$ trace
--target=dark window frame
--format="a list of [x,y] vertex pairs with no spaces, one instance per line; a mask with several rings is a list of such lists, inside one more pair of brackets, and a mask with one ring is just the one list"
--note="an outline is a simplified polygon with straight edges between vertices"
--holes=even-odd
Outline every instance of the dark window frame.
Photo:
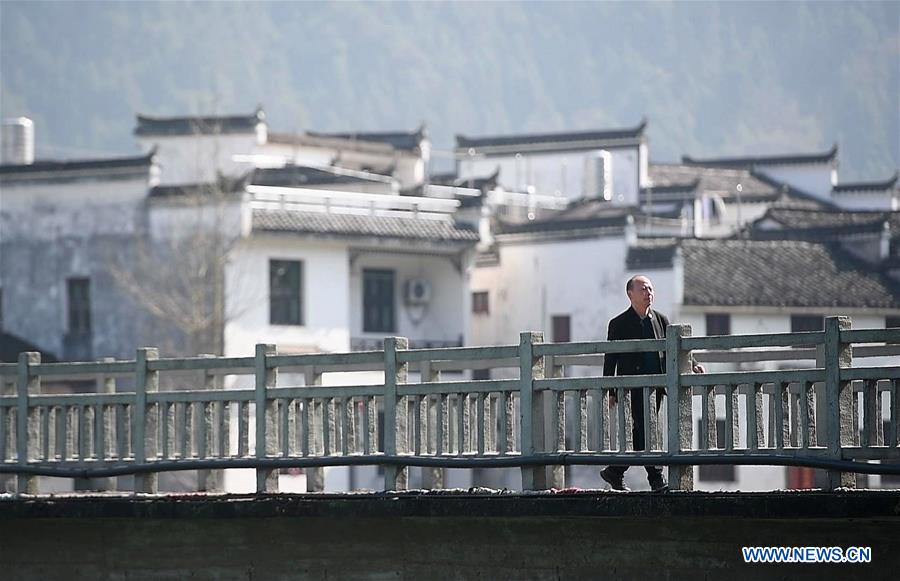
[[551,315],[551,322],[552,342],[559,343],[566,343],[571,341],[571,315],[567,314],[563,314],[559,315]]
[[91,333],[92,327],[90,281],[90,277],[71,277],[66,279],[66,289],[68,328],[69,335],[85,335]]
[[794,333],[801,332],[820,331],[824,331],[824,315],[807,315],[791,315],[790,320],[791,332]]
[[[286,326],[304,326],[304,265],[302,260],[269,259],[269,299],[270,315],[269,320],[271,325]],[[282,274],[277,271],[282,268],[289,270],[297,269],[295,273],[287,272]],[[294,277],[297,280],[289,280]]]
[[396,271],[392,269],[374,268],[366,268],[362,270],[363,333],[397,333],[396,280]]
[[731,335],[731,315],[727,313],[706,313],[705,317],[706,331],[706,336],[717,335]]
[[489,291],[472,291],[472,314],[490,314],[489,295]]

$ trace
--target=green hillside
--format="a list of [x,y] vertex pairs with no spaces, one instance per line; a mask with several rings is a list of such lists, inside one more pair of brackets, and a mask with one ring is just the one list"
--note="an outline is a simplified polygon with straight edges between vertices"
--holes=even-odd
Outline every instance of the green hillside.
[[[438,151],[451,149],[455,132],[470,135],[628,126],[648,117],[652,159],[665,162],[682,156],[736,155],[825,150],[838,141],[843,180],[884,178],[900,165],[900,2],[663,2],[659,3],[577,2],[377,2],[355,3],[24,2],[0,1],[0,115],[33,117],[39,156],[73,157],[134,152],[134,114],[243,113],[262,103],[272,126],[279,130],[312,129],[325,131],[411,129],[425,120]],[[444,167],[451,161],[445,152],[436,162]]]

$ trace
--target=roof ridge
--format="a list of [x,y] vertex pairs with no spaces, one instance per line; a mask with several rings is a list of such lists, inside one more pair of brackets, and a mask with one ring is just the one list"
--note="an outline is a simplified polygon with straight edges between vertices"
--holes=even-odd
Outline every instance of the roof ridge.
[[50,160],[52,159],[36,160],[30,164],[0,164],[0,173],[10,174],[21,173],[33,173],[49,171],[60,171],[110,167],[119,167],[137,165],[149,165],[158,151],[154,146],[150,151],[139,155],[97,158]]
[[751,168],[756,165],[807,163],[821,163],[833,161],[838,152],[838,144],[834,143],[827,152],[811,153],[778,154],[755,156],[716,157],[710,158],[695,158],[689,155],[682,155],[682,162],[689,165],[712,166],[747,166]]
[[461,134],[455,134],[457,148],[505,146],[528,143],[554,143],[570,141],[588,141],[608,139],[623,139],[640,137],[645,130],[648,123],[647,117],[643,117],[638,125],[634,126],[610,129],[575,130],[532,133],[486,135],[471,137]]
[[894,174],[888,178],[881,180],[864,181],[840,183],[833,186],[833,190],[837,191],[842,190],[867,189],[887,189],[897,184],[898,180],[900,177],[900,170],[894,172]]

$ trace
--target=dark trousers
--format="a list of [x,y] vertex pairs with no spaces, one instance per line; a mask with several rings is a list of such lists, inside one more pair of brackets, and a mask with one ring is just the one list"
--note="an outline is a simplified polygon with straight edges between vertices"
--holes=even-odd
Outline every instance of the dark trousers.
[[[638,451],[647,449],[644,435],[644,404],[643,389],[630,389],[631,406],[633,449]],[[649,465],[645,467],[648,475],[648,479],[662,478],[662,467]],[[620,465],[610,465],[608,468],[609,471],[622,477],[627,470],[629,466]],[[657,391],[656,404],[656,410],[658,415],[662,399],[661,394]],[[624,406],[624,401],[619,403]]]

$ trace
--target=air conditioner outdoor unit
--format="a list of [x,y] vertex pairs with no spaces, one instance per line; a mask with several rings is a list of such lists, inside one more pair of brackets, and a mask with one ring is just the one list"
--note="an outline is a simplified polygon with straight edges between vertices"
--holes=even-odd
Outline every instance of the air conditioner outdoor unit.
[[404,302],[408,305],[424,305],[430,302],[431,298],[431,285],[429,281],[421,278],[414,278],[406,281],[404,287]]

